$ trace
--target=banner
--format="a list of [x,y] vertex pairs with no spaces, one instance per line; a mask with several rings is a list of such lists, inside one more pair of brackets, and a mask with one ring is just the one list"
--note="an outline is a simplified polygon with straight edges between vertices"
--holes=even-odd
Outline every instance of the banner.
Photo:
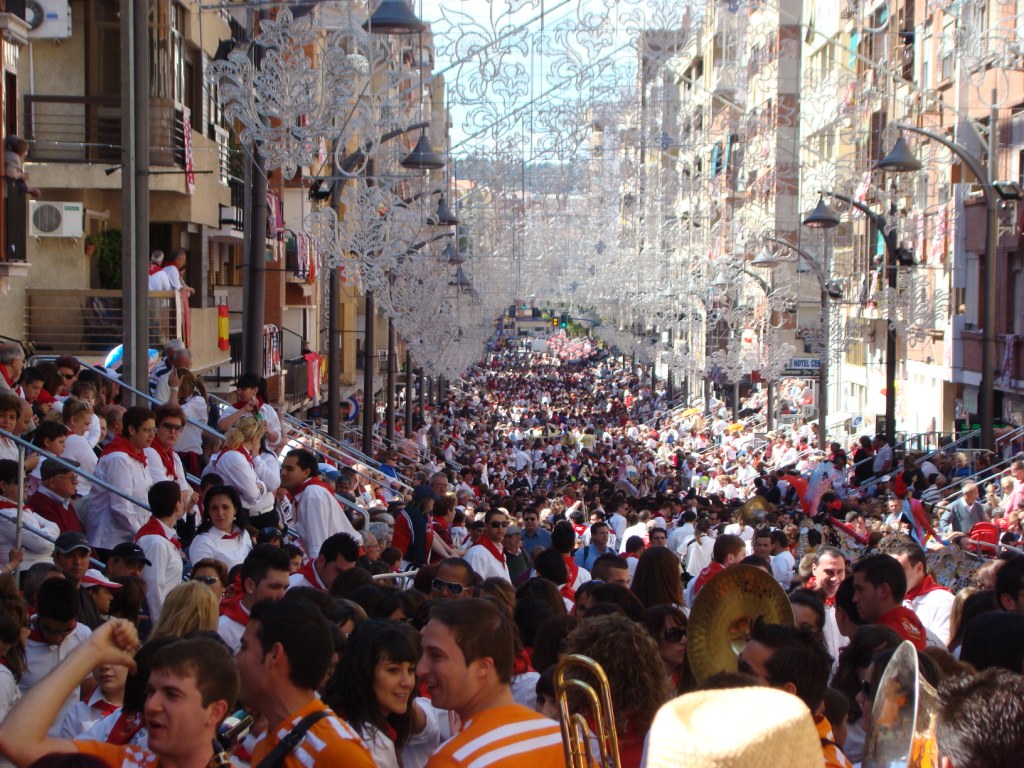
[[185,161],[185,174],[186,192],[190,195],[194,193],[196,184],[196,177],[194,163],[192,141],[192,131],[190,115],[190,108],[186,107],[182,107],[183,133],[183,137]]

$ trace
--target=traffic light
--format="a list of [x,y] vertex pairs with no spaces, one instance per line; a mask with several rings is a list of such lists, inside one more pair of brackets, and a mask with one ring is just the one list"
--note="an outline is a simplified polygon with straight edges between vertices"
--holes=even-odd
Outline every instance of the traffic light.
[[556,315],[552,315],[551,320],[552,327],[558,327],[559,325],[559,319]]
[[564,329],[568,327],[569,316],[563,313],[560,320],[560,327]]

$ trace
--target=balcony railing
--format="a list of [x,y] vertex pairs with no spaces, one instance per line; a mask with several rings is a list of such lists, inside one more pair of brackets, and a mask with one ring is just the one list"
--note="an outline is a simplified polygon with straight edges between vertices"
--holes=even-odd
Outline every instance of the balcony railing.
[[[122,110],[120,97],[37,95],[26,95],[24,99],[25,135],[31,146],[28,160],[35,162],[88,163],[119,163],[121,159],[121,130]],[[184,138],[182,112],[167,100],[152,99],[150,105],[150,160],[152,165],[184,167]]]
[[284,371],[285,402],[290,407],[295,407],[301,405],[309,399],[308,380],[308,364],[305,358],[301,357],[287,361]]
[[[122,292],[115,290],[69,290],[27,289],[26,294],[25,325],[24,339],[33,344],[36,351],[66,354],[103,355],[122,342],[125,321]],[[176,309],[175,295],[171,292],[155,292],[150,294],[149,329],[149,346],[158,349],[170,338],[181,338],[181,320]]]

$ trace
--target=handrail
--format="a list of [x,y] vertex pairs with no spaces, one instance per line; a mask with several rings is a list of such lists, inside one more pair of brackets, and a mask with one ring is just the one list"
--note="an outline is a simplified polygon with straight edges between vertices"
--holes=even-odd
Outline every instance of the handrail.
[[[980,430],[975,430],[967,433],[950,443],[927,453],[915,459],[915,465],[919,465],[928,459],[941,453],[947,452],[963,442],[974,439],[976,437],[980,436]],[[909,437],[905,443],[911,439]]]
[[[167,404],[166,402],[162,402],[148,393],[139,390],[115,376],[101,366],[95,365],[90,367],[104,378],[119,385],[120,388],[126,389],[143,398],[153,404],[158,406]],[[219,439],[224,440],[224,434],[207,423],[197,421],[185,416],[186,422]]]
[[943,498],[947,501],[953,501],[960,498],[963,494],[964,488],[969,483],[979,484],[983,482],[990,482],[998,480],[1009,473],[1011,465],[1015,459],[1011,458],[1002,460],[979,470],[967,476],[958,477],[946,487],[948,494],[948,489],[956,489]]
[[136,498],[104,480],[100,479],[94,475],[75,466],[68,461],[0,428],[0,435],[11,440],[21,447],[25,448],[49,459],[53,459],[63,466],[77,474],[86,477],[91,482],[147,511],[151,511],[147,501],[143,501]]
[[[17,526],[19,538],[22,530],[27,531],[41,538],[50,543],[56,544],[56,539],[48,534],[47,532],[21,520],[18,515],[13,515],[7,510],[0,510],[0,517],[13,523]],[[105,567],[104,563],[96,558],[90,557],[90,564],[94,567],[101,569]]]

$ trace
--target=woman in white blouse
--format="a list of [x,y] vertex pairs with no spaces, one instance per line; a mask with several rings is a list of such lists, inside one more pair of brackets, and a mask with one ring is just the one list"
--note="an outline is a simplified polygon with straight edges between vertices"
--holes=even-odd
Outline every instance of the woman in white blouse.
[[237,421],[225,436],[223,449],[216,454],[204,470],[204,475],[214,472],[222,478],[224,484],[232,487],[236,490],[241,501],[241,507],[249,511],[265,508],[269,495],[269,505],[273,506],[273,494],[269,493],[265,484],[258,476],[254,457],[259,450],[260,440],[266,429],[264,422],[254,417],[246,417]]
[[276,493],[280,487],[281,481],[281,461],[277,454],[269,447],[267,433],[261,437],[259,450],[254,456],[254,462],[256,473],[259,479],[265,485],[266,492],[257,505],[249,510],[250,525],[257,530],[261,530],[265,528],[277,528],[280,524],[279,516],[275,508]]
[[194,563],[207,558],[213,558],[226,564],[229,569],[242,562],[253,547],[253,540],[245,525],[245,516],[240,504],[239,496],[235,489],[229,486],[215,486],[206,493],[203,510],[203,520],[189,548],[189,560]]
[[209,407],[206,398],[206,390],[203,381],[188,369],[180,368],[169,377],[170,392],[169,405],[179,405],[187,419],[181,434],[175,446],[175,450],[181,458],[186,470],[197,476],[201,470],[200,462],[203,455],[202,430],[187,420],[207,424],[209,417]]
[[[98,457],[86,437],[92,418],[92,410],[86,402],[76,399],[70,398],[63,404],[62,419],[69,432],[66,439],[63,458],[72,459],[78,462],[81,469],[91,475],[95,473]],[[79,473],[77,491],[80,496],[88,496],[91,490],[91,481],[84,475]]]

